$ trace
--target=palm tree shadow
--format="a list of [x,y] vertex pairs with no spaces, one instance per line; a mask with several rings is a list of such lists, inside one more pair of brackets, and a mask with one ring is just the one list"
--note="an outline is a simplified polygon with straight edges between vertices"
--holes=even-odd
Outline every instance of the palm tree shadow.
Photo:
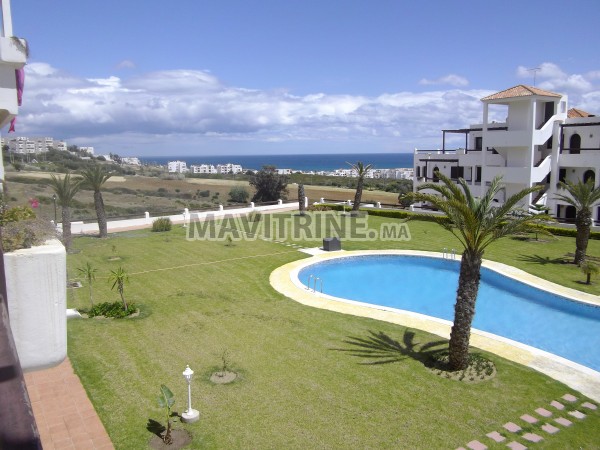
[[149,419],[147,425],[146,424],[146,429],[157,436],[162,438],[162,433],[167,429],[161,423],[155,420],[151,419]]
[[564,257],[555,258],[551,259],[548,256],[544,257],[540,255],[519,255],[518,260],[531,263],[543,265],[550,264],[559,264],[561,265],[567,263]]
[[447,351],[448,340],[430,341],[422,345],[414,340],[415,333],[406,329],[401,342],[395,340],[382,331],[377,332],[369,331],[369,336],[365,337],[349,337],[342,342],[354,346],[351,348],[340,348],[332,349],[337,351],[346,352],[354,356],[365,359],[359,364],[371,365],[392,363],[401,361],[407,358],[411,358],[422,363],[427,366],[435,365],[436,361],[435,357],[441,353]]

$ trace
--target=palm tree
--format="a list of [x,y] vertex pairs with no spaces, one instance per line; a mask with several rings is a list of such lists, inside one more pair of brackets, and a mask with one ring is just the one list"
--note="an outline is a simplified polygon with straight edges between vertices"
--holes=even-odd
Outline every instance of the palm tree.
[[364,179],[367,174],[372,168],[372,164],[365,165],[359,161],[355,164],[348,163],[357,174],[358,178],[354,202],[352,210],[354,212],[359,210],[363,189]]
[[88,261],[85,266],[77,269],[86,279],[88,283],[90,300],[92,307],[94,306],[93,302],[92,289],[92,282],[95,281],[95,276],[97,269],[92,266]]
[[128,306],[125,300],[124,295],[124,284],[129,281],[129,277],[125,270],[120,266],[115,270],[111,270],[110,275],[108,281],[113,283],[111,287],[112,291],[116,288],[119,293],[124,306],[125,311],[128,311]]
[[463,370],[469,365],[469,346],[471,325],[474,315],[480,279],[480,271],[484,250],[493,242],[508,235],[524,230],[529,222],[535,219],[535,215],[511,214],[514,208],[524,197],[542,188],[537,186],[524,189],[507,199],[503,205],[495,206],[494,197],[502,188],[500,177],[495,177],[483,198],[474,198],[464,179],[460,178],[457,184],[443,174],[435,172],[441,183],[427,183],[419,186],[418,191],[426,189],[432,190],[439,194],[417,192],[409,195],[417,201],[426,201],[445,213],[449,220],[447,223],[437,222],[456,236],[464,248],[461,260],[458,287],[456,297],[454,321],[449,344],[449,363],[452,370]]
[[585,260],[592,221],[592,208],[600,199],[600,187],[594,188],[594,183],[591,179],[585,183],[580,180],[577,184],[567,181],[559,183],[560,187],[566,190],[568,194],[556,194],[554,199],[563,201],[575,207],[576,211],[576,219],[575,223],[577,231],[576,240],[576,251],[573,263],[579,265]]
[[67,251],[70,249],[72,237],[71,236],[71,213],[70,208],[74,198],[81,186],[82,179],[72,179],[70,174],[68,173],[62,178],[51,175],[50,185],[56,194],[58,202],[61,206],[62,210],[62,236],[63,244]]
[[100,164],[95,164],[95,165],[86,169],[82,172],[83,180],[83,184],[94,190],[94,201],[99,230],[99,237],[103,238],[107,237],[107,222],[101,189],[103,185],[112,175]]

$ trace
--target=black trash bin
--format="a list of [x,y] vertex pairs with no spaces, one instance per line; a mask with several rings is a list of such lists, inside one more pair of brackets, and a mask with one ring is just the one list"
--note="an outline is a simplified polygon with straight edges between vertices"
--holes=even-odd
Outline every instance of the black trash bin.
[[341,241],[336,237],[332,237],[334,238],[324,238],[323,241],[323,250],[328,251],[337,251],[341,250]]

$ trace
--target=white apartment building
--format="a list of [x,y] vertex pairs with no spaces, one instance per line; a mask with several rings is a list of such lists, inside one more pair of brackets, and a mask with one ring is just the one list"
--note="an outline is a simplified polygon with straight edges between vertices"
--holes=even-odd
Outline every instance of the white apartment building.
[[185,161],[169,161],[168,164],[168,172],[171,173],[184,173],[188,172],[188,170],[187,165]]
[[199,165],[192,165],[191,164],[190,169],[193,174],[218,174],[217,170],[214,165],[210,164],[201,164]]
[[241,165],[240,165],[228,163],[226,164],[220,164],[216,166],[217,172],[217,173],[222,174],[230,174],[228,173],[235,174],[242,173],[243,169]]
[[3,148],[6,144],[8,147],[8,151],[12,153],[21,154],[33,154],[46,152],[51,148],[66,151],[67,149],[67,145],[65,141],[56,140],[51,137],[14,137],[8,138],[2,138],[1,143]]
[[[438,171],[454,180],[465,179],[475,195],[483,195],[493,178],[499,175],[503,177],[504,188],[495,200],[500,203],[523,188],[542,184],[543,190],[528,197],[522,207],[526,208],[532,204],[544,204],[550,209],[550,213],[560,219],[575,219],[575,211],[573,207],[555,199],[555,195],[559,190],[558,181],[593,180],[597,187],[600,182],[600,118],[575,108],[568,109],[568,96],[524,85],[519,85],[483,98],[483,119],[481,124],[475,124],[463,129],[443,130],[442,150],[414,150],[414,189],[426,182],[437,182],[434,172]],[[464,148],[446,150],[446,135],[450,133],[464,135]],[[600,222],[600,206],[595,206],[593,217],[596,222]]]
[[141,166],[141,162],[138,157],[121,157],[121,163],[123,164],[130,165]]
[[89,146],[87,147],[79,147],[79,149],[81,152],[85,152],[92,156],[94,155],[94,147],[89,147]]

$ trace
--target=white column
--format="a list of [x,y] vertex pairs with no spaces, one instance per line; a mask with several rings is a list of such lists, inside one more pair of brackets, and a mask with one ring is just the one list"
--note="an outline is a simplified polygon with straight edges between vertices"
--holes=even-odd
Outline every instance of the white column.
[[12,21],[11,8],[10,0],[1,0],[2,8],[2,19],[3,37],[13,37]]
[[[488,103],[484,103],[483,110],[482,142],[481,172],[480,191],[480,196],[483,197],[486,191],[486,184],[484,176],[486,173],[485,167],[486,165],[487,147],[488,127],[489,107]],[[476,166],[473,174],[474,180],[476,177]]]

